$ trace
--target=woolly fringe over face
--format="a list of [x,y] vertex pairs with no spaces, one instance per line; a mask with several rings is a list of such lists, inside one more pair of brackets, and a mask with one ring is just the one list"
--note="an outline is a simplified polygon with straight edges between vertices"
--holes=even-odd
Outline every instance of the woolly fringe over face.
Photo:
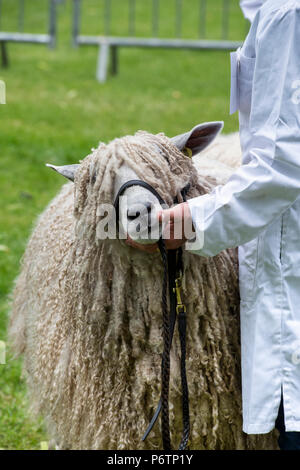
[[[162,449],[160,427],[157,422],[145,443],[140,440],[157,406],[160,396],[162,337],[161,295],[162,291],[162,266],[159,254],[151,255],[132,249],[119,240],[98,240],[96,236],[97,208],[101,203],[113,203],[113,191],[116,172],[125,161],[140,178],[152,185],[169,204],[190,180],[191,187],[188,197],[195,197],[212,189],[213,181],[199,177],[191,160],[180,152],[165,136],[139,132],[135,136],[118,139],[107,145],[102,144],[82,162],[75,178],[75,200],[73,183],[66,185],[41,216],[29,242],[23,261],[21,273],[15,287],[10,328],[10,336],[16,351],[23,354],[32,407],[45,418],[49,434],[62,449]],[[187,310],[187,373],[190,397],[191,449],[218,449],[275,448],[274,435],[250,437],[242,433],[241,403],[237,254],[235,250],[228,250],[209,260],[184,251],[184,274],[183,295]],[[170,417],[172,443],[178,445],[181,437],[180,346],[176,331],[171,353]]]

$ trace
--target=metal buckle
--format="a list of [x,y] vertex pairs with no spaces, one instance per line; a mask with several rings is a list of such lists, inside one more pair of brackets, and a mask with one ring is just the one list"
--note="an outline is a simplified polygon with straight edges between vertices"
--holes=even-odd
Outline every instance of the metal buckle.
[[181,295],[182,279],[182,275],[176,279],[175,282],[175,288],[173,288],[173,292],[176,293],[176,304],[177,302],[176,309],[176,313],[178,314],[182,313],[186,313],[186,308],[184,304],[183,305]]

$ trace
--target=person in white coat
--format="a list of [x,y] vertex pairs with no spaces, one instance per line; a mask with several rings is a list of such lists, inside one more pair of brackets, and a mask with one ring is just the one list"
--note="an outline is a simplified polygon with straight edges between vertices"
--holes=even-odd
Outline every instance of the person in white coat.
[[[240,136],[243,158],[242,164],[224,186],[216,188],[212,193],[192,199],[160,214],[162,221],[171,218],[171,225],[191,218],[196,232],[204,235],[203,247],[195,252],[201,256],[213,256],[228,248],[239,246],[239,266],[242,366],[243,430],[249,434],[269,433],[276,425],[280,432],[279,444],[281,449],[300,449],[300,97],[300,0],[249,0],[240,2],[243,12],[252,23],[249,33],[242,47],[231,55],[231,114],[239,109]],[[175,240],[172,234],[166,245],[169,249],[176,248],[187,240]],[[135,242],[128,240],[129,245],[138,246]],[[188,249],[193,248],[191,241]]]

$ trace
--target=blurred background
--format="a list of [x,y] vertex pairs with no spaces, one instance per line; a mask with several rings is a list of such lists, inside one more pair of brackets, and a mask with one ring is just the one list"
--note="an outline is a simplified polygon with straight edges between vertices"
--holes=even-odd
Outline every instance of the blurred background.
[[[0,449],[41,449],[41,442],[47,441],[41,422],[30,416],[24,381],[21,375],[21,361],[13,359],[5,347],[10,292],[19,269],[20,260],[35,219],[63,184],[60,177],[44,166],[47,162],[59,165],[77,163],[102,141],[106,142],[119,136],[135,133],[139,128],[154,133],[162,132],[171,136],[187,131],[199,122],[225,120],[224,133],[238,131],[237,115],[229,116],[230,77],[230,62],[229,51],[244,39],[249,26],[243,18],[238,0],[74,0],[0,0],[0,83],[6,84],[6,104],[0,104],[0,387]],[[112,54],[112,63],[108,63],[109,69],[119,69],[117,74],[108,74],[103,84],[96,80],[96,69],[99,77],[98,47],[94,45],[74,47],[74,43],[82,43],[81,39],[100,35],[122,38],[154,38],[193,41],[192,47],[204,46],[199,41],[208,41],[206,49],[119,47],[102,53],[102,65]],[[218,41],[213,50],[211,41]]]

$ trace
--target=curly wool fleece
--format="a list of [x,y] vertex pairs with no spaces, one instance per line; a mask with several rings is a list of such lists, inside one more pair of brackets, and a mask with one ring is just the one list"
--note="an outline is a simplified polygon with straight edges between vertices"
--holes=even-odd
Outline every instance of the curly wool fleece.
[[[102,144],[82,161],[73,184],[66,184],[38,220],[24,255],[21,272],[15,286],[10,325],[10,336],[16,351],[23,354],[30,399],[34,409],[44,417],[50,434],[62,449],[161,449],[160,426],[155,426],[145,443],[140,440],[159,401],[162,342],[162,318],[161,307],[162,267],[159,254],[149,255],[130,248],[118,240],[96,240],[97,208],[103,202],[113,202],[114,176],[121,164],[126,163],[143,179],[152,185],[168,203],[190,181],[189,198],[211,191],[215,183],[212,178],[199,176],[191,160],[175,148],[166,136],[139,132],[135,135],[117,139],[106,145]],[[183,294],[188,313],[187,328],[187,371],[190,395],[191,449],[222,449],[275,448],[274,436],[250,437],[242,433],[240,368],[238,272],[236,250],[228,250],[209,260],[184,251],[184,275]],[[171,354],[170,417],[173,443],[179,443],[181,430],[180,355],[179,341],[176,332]]]

